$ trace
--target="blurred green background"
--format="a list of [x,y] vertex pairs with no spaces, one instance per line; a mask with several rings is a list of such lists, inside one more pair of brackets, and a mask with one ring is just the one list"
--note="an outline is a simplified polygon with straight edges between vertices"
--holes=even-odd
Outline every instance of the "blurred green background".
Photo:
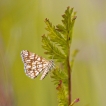
[[57,24],[61,24],[62,15],[68,6],[74,7],[74,11],[77,11],[77,17],[74,29],[72,46],[71,50],[78,49],[80,50],[75,60],[72,75],[72,101],[76,98],[80,98],[80,102],[74,105],[77,106],[106,106],[106,100],[105,102],[106,94],[106,48],[106,1],[104,0],[0,0],[0,106],[57,106],[57,99],[55,86],[52,83],[49,75],[42,81],[39,80],[40,77],[38,77],[34,80],[30,79],[25,75],[22,61],[20,55],[21,50],[28,50],[46,58],[47,58],[41,45],[41,36],[46,33],[44,20],[47,18],[55,25]]

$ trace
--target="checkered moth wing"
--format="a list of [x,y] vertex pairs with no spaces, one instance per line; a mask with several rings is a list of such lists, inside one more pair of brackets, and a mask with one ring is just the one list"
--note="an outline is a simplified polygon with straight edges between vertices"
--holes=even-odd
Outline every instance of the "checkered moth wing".
[[54,62],[51,60],[49,61],[44,58],[43,58],[39,56],[34,53],[32,53],[27,50],[23,50],[22,52],[21,50],[21,54],[22,60],[24,64],[24,68],[26,75],[32,79],[36,78],[40,73],[41,72],[42,72],[42,76],[41,76],[40,80],[44,79],[45,77],[48,73],[54,66]]

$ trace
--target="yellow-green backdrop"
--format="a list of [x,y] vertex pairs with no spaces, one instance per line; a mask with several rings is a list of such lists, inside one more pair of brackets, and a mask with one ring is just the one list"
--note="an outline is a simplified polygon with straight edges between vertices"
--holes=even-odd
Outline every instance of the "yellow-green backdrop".
[[74,106],[105,106],[106,104],[105,97],[106,99],[106,91],[105,93],[106,87],[106,11],[106,0],[0,0],[0,106],[57,106],[56,89],[51,80],[49,75],[42,81],[39,80],[39,77],[33,80],[27,77],[24,72],[23,65],[20,55],[21,50],[28,50],[46,58],[48,57],[44,55],[44,51],[41,45],[41,36],[46,33],[44,20],[47,18],[55,25],[61,23],[62,15],[68,6],[73,7],[76,12],[77,10],[77,17],[74,29],[72,46],[71,50],[78,49],[80,50],[75,60],[72,75],[72,99],[80,98],[80,101]]

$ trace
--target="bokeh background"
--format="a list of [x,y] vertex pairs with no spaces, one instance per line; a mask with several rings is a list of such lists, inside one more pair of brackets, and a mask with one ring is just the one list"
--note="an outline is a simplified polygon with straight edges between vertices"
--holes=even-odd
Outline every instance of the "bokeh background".
[[0,106],[57,106],[57,98],[55,86],[51,80],[49,75],[42,81],[39,80],[40,76],[33,80],[27,77],[24,72],[23,65],[20,55],[21,50],[28,50],[46,58],[47,58],[41,45],[41,36],[46,33],[45,28],[46,26],[44,22],[45,18],[48,18],[54,25],[61,24],[62,15],[68,6],[73,7],[77,13],[77,17],[74,29],[72,46],[71,50],[78,49],[80,50],[75,60],[72,75],[72,101],[76,98],[80,98],[79,102],[74,105],[77,106],[106,106],[106,75],[106,0],[0,0]]

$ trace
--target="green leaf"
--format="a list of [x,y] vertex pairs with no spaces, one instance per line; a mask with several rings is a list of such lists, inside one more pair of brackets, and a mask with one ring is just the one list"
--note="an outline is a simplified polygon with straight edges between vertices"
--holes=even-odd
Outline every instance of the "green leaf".
[[60,61],[64,61],[65,57],[66,58],[64,54],[50,41],[49,38],[44,35],[42,37],[42,43],[43,43],[42,47],[46,50],[46,54],[49,54],[50,55],[49,58],[54,59],[55,59],[59,62]]
[[74,50],[71,56],[71,60],[70,65],[72,69],[74,62],[76,56],[79,51],[77,48],[76,50]]
[[55,43],[63,49],[63,52],[66,48],[67,50],[67,43],[65,38],[64,40],[64,38],[61,34],[55,27],[55,25],[54,27],[48,19],[46,19],[45,22],[47,26],[46,29],[49,33],[48,34],[49,39]]

